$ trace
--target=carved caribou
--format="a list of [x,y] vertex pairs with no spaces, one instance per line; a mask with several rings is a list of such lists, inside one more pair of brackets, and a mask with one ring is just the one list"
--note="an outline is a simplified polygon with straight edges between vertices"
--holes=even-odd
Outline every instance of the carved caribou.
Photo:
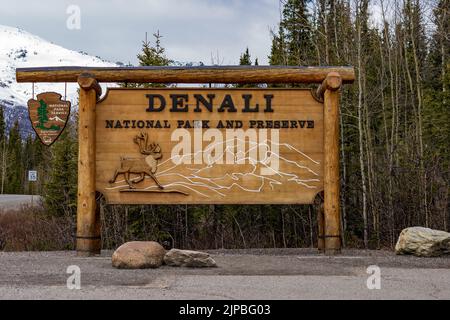
[[[121,157],[121,167],[116,172],[114,176],[110,181],[111,184],[115,183],[119,175],[123,174],[130,189],[135,189],[134,185],[144,180],[147,175],[152,178],[160,189],[164,189],[156,177],[155,174],[157,170],[158,162],[162,157],[162,153],[159,144],[153,143],[149,144],[147,133],[142,132],[133,139],[134,143],[138,145],[140,153],[146,156],[145,158],[137,159]],[[129,177],[133,174],[141,176],[136,180],[132,181]]]

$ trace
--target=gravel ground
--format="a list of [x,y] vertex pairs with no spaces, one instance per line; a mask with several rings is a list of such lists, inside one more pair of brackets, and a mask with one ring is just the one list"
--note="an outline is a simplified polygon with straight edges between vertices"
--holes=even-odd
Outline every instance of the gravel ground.
[[[420,258],[409,256],[398,256],[388,251],[373,251],[345,250],[342,255],[330,257],[317,254],[317,250],[301,249],[265,249],[263,250],[227,250],[209,251],[218,264],[219,268],[205,269],[173,268],[165,266],[155,270],[117,270],[111,267],[111,251],[104,251],[100,257],[84,258],[77,257],[74,252],[44,252],[0,253],[0,299],[270,299],[450,299],[450,256],[438,258]],[[372,265],[380,266],[382,281],[382,290],[367,290],[367,268]],[[79,266],[81,270],[81,290],[67,290],[66,281],[70,275],[66,272],[69,265]]]

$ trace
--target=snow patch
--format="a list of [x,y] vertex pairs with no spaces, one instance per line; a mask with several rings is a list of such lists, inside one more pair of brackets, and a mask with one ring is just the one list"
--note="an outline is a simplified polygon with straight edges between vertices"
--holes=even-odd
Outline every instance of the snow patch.
[[[36,67],[78,66],[109,67],[115,67],[118,65],[82,52],[78,52],[64,48],[25,31],[21,29],[0,25],[0,100],[10,100],[12,104],[26,106],[28,101],[32,96],[32,84],[26,83],[16,83],[16,68]],[[34,86],[34,92],[35,96],[40,93],[50,91],[54,91],[64,95],[65,89],[65,83],[50,84],[48,83],[36,83]],[[76,105],[77,99],[77,84],[67,84],[67,100],[71,101],[73,105]],[[103,84],[104,90],[107,84]]]

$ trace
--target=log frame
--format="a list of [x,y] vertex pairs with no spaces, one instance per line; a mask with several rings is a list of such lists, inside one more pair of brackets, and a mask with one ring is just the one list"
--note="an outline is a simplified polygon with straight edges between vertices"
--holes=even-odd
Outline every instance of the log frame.
[[151,83],[225,83],[229,84],[236,83],[316,83],[320,84],[326,79],[327,75],[334,72],[339,73],[344,83],[352,83],[355,79],[355,73],[353,67],[305,67],[271,66],[205,66],[201,67],[129,67],[125,68],[75,67],[18,68],[16,72],[17,82],[77,82],[80,75],[85,73],[90,74],[99,82]]
[[95,124],[96,116],[95,109],[101,90],[95,78],[88,74],[82,74],[78,79],[78,83],[80,87],[78,128],[79,142],[78,169],[78,188],[77,211],[77,237],[76,246],[78,256],[90,256],[100,254],[101,248],[101,229],[99,213],[99,207],[97,203],[95,179],[96,164],[95,161],[95,142],[96,128]]
[[339,147],[339,110],[340,88],[342,84],[342,80],[339,74],[334,73],[330,73],[319,88],[317,93],[324,96],[324,192],[324,222],[323,224],[324,232],[323,236],[325,253],[329,255],[339,254],[341,251],[341,242],[340,203],[340,180]]
[[78,83],[81,89],[88,90],[92,89],[95,90],[97,100],[99,99],[102,93],[102,89],[96,79],[92,74],[87,73],[83,73],[81,74],[80,74],[77,80]]
[[341,84],[352,83],[356,79],[353,67],[222,67],[157,67],[103,68],[72,67],[28,68],[17,68],[16,73],[17,82],[78,82],[80,87],[79,118],[78,202],[77,221],[77,252],[79,256],[89,256],[101,253],[100,212],[96,197],[95,172],[95,108],[101,93],[99,82],[154,83],[269,83],[319,83],[319,87],[313,94],[324,106],[324,200],[319,205],[318,215],[319,235],[318,244],[319,250],[331,255],[341,253],[340,201],[339,196],[339,99]]
[[324,97],[326,90],[335,91],[339,90],[343,84],[343,80],[340,74],[336,72],[331,72],[331,73],[327,75],[327,76],[322,83],[318,88],[315,96],[320,99],[321,99],[322,103],[324,101]]
[[325,225],[324,216],[324,192],[320,192],[316,197],[314,202],[314,206],[317,217],[317,246],[319,253],[325,253],[325,244],[324,223]]

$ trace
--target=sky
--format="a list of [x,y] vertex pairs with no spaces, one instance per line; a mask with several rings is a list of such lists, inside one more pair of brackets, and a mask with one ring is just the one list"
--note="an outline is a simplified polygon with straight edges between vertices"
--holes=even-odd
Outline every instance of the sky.
[[[38,1],[18,0],[0,0],[0,24],[20,28],[66,48],[87,53],[114,62],[137,64],[136,56],[140,51],[147,31],[149,40],[153,41],[153,35],[158,29],[162,37],[162,46],[166,48],[167,58],[182,62],[202,62],[206,65],[214,64],[229,65],[238,64],[240,55],[248,46],[253,60],[257,57],[261,65],[267,64],[271,41],[270,30],[276,28],[280,17],[278,0],[101,0],[42,0]],[[76,15],[79,8],[80,16]]]

